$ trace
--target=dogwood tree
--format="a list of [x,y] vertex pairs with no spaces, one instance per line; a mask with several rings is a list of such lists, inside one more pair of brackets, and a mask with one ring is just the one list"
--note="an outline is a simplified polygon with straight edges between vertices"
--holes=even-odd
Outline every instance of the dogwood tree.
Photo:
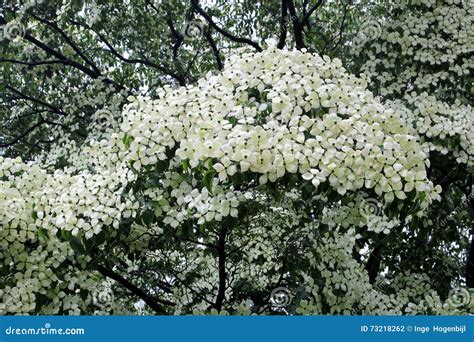
[[[420,267],[432,277],[447,285],[456,282],[457,274],[464,273],[464,279],[468,287],[474,286],[474,246],[472,238],[472,220],[474,216],[474,203],[472,195],[473,140],[474,136],[473,123],[474,114],[472,106],[473,38],[473,3],[466,1],[452,1],[440,2],[429,1],[425,2],[394,3],[393,14],[387,22],[373,17],[370,25],[376,27],[377,36],[375,40],[360,39],[356,41],[354,52],[360,65],[356,69],[363,72],[371,78],[370,89],[385,99],[384,103],[395,110],[402,111],[406,122],[416,129],[431,163],[429,177],[443,188],[442,201],[431,207],[429,216],[432,220],[422,224],[421,232],[426,243],[416,242],[420,254],[424,255],[428,263],[416,263],[414,267]],[[430,269],[433,264],[449,270],[442,273],[437,267]],[[456,266],[456,259],[463,261]],[[437,249],[444,252],[433,253]],[[423,259],[415,257],[411,261]]]
[[[147,1],[124,5],[93,2],[8,4],[0,17],[4,30],[1,62],[4,74],[1,117],[5,132],[0,135],[5,154],[0,157],[0,310],[6,314],[413,314],[445,314],[469,311],[469,291],[450,292],[452,287],[470,283],[472,253],[466,258],[466,245],[472,218],[466,216],[465,200],[471,201],[472,117],[470,83],[463,78],[472,77],[472,34],[469,4],[451,2],[444,4],[394,4],[393,14],[370,4],[281,1],[264,4],[219,2],[207,5],[194,1],[173,3]],[[404,42],[429,41],[441,35],[447,44],[456,45],[454,60],[460,62],[463,79],[454,78],[455,66],[433,71],[415,50],[399,44],[402,29]],[[436,18],[436,30],[422,31],[423,18]],[[358,30],[360,19],[379,19],[375,29],[365,26]],[[453,216],[446,225],[436,225],[435,217]],[[401,55],[409,72],[399,73]],[[220,12],[227,21],[215,19]]]

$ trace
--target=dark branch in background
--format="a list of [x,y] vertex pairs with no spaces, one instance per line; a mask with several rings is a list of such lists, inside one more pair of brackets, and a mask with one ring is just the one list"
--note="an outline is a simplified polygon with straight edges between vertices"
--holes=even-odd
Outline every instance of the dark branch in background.
[[324,0],[318,0],[317,4],[312,7],[304,16],[301,22],[303,26],[309,24],[309,19],[312,14],[324,3]]
[[348,11],[347,7],[348,7],[346,3],[344,6],[344,13],[341,22],[338,35],[335,37],[338,37],[338,39],[336,43],[331,49],[331,51],[333,51],[338,47],[342,40],[343,34],[345,27],[345,22],[347,15]]
[[64,61],[60,60],[49,60],[34,62],[29,62],[12,59],[8,59],[0,58],[0,63],[10,63],[28,66],[29,67],[34,67],[44,65],[63,64],[64,64]]
[[287,4],[288,10],[290,14],[293,27],[293,31],[295,39],[296,48],[300,50],[301,49],[305,47],[304,43],[303,32],[303,26],[298,17],[295,8],[293,0],[286,0]]
[[43,101],[27,95],[20,91],[6,84],[5,89],[9,90],[13,93],[19,96],[16,100],[21,100],[30,101],[48,109],[49,110],[44,110],[34,111],[22,116],[24,117],[36,114],[39,114],[40,119],[37,123],[30,127],[26,129],[23,133],[19,135],[14,137],[11,141],[0,144],[0,147],[3,148],[10,147],[19,142],[21,142],[30,145],[32,144],[22,140],[44,124],[48,124],[54,126],[59,126],[66,129],[66,126],[60,123],[55,122],[44,118],[41,114],[45,112],[49,113],[53,113],[63,115],[68,115],[64,112],[61,109]]
[[[37,123],[30,127],[24,132],[18,136],[14,137],[12,141],[4,143],[0,143],[0,148],[4,148],[12,146],[26,137],[38,128],[42,126],[44,124],[48,124],[54,126],[60,126],[63,128],[67,127],[66,126],[62,124],[46,119],[41,115],[39,111],[36,112],[31,114],[39,114],[40,119]],[[30,146],[33,145],[25,141],[21,142]]]
[[177,58],[178,51],[184,40],[184,38],[182,34],[175,29],[172,17],[171,12],[168,12],[167,15],[167,20],[166,20],[169,27],[172,35],[175,41],[174,45],[173,46],[173,59]]
[[42,121],[47,124],[55,126],[59,126],[63,128],[66,128],[67,126],[63,124],[59,123],[46,119],[43,118]]
[[302,10],[303,18],[307,13],[307,7],[309,0],[304,0],[302,4]]
[[263,51],[261,47],[255,42],[247,38],[238,37],[228,32],[221,28],[213,21],[212,17],[203,10],[199,5],[199,0],[191,0],[191,3],[195,10],[207,21],[210,26],[225,37],[235,42],[240,43],[248,44],[254,48],[259,52]]
[[[467,287],[474,288],[474,229],[471,227],[470,236],[470,240],[469,247],[467,253],[466,267],[465,271],[466,283]],[[471,220],[474,220],[474,198],[472,195],[472,190],[473,182],[472,175],[467,176],[467,185],[462,185],[458,183],[455,183],[456,185],[465,195],[469,213]]]
[[[474,288],[474,232],[471,232],[471,241],[470,241],[468,253],[466,265],[466,283],[467,287],[472,288]],[[471,206],[473,205],[471,202]]]
[[[308,12],[307,7],[309,0],[304,0],[303,4],[302,13],[303,14],[302,18],[300,22],[302,33],[306,27],[308,30],[312,28],[311,27],[309,19],[316,11],[318,8],[324,4],[324,0],[318,0],[316,4],[309,9],[309,11]],[[330,40],[322,33],[318,31],[320,30],[315,30],[324,41],[325,43],[324,48],[320,51],[318,51],[319,55],[322,56],[324,52],[330,43]]]
[[[64,65],[68,65],[73,67],[83,72],[92,78],[97,79],[100,75],[100,73],[97,73],[93,70],[75,61],[69,59],[65,56],[59,52],[53,49],[47,45],[33,37],[29,33],[25,33],[24,38],[47,53],[57,58],[62,61]],[[0,22],[1,24],[1,19]]]
[[200,53],[201,53],[202,45],[203,44],[201,44],[194,55],[194,56],[190,62],[190,64],[189,62],[185,71],[184,78],[186,78],[189,74],[193,65],[197,59]]
[[100,70],[97,67],[78,47],[66,33],[62,30],[54,23],[43,18],[41,18],[33,14],[32,17],[41,22],[51,27],[60,34],[63,38],[72,48],[94,71],[97,75],[101,74]]
[[180,47],[184,41],[184,38],[182,34],[176,30],[173,20],[171,12],[167,12],[167,23],[175,42],[173,46],[173,58],[176,59],[177,57],[178,51]]
[[290,14],[293,27],[293,32],[295,40],[295,44],[297,49],[301,49],[305,48],[304,38],[303,31],[305,26],[309,26],[309,19],[312,14],[322,5],[324,1],[320,0],[306,13],[306,8],[307,2],[305,1],[303,5],[303,16],[300,20],[296,12],[295,5],[293,0],[284,0]]
[[287,29],[288,21],[287,23],[288,13],[288,9],[287,0],[282,0],[281,5],[281,10],[280,27],[280,31],[279,40],[277,46],[279,49],[283,49],[286,43],[287,33]]
[[219,56],[219,51],[210,31],[206,30],[203,31],[204,36],[208,42],[210,46],[217,64],[217,68],[220,70],[224,69],[223,68],[223,64],[220,55]]
[[369,277],[369,282],[370,284],[374,284],[380,268],[381,260],[380,262],[380,257],[382,246],[381,244],[378,244],[371,253],[366,265],[366,269],[368,273]]
[[101,265],[98,265],[97,268],[98,271],[105,276],[114,280],[144,301],[152,310],[159,314],[167,315],[168,313],[165,309],[163,305],[175,305],[174,303],[156,298],[151,297],[148,295],[141,289],[137,287],[126,279],[121,276],[113,271]]
[[149,66],[154,68],[172,77],[178,81],[181,86],[185,84],[184,78],[181,76],[174,73],[170,70],[165,67],[152,62],[146,59],[127,58],[120,54],[104,36],[90,27],[89,25],[76,21],[70,20],[74,24],[79,25],[95,33],[100,39],[108,48],[106,51],[110,52],[120,60],[127,63],[136,64],[141,64]]
[[[92,69],[78,62],[72,60],[68,58],[58,51],[50,47],[46,44],[32,36],[29,32],[25,32],[24,38],[48,54],[57,58],[58,62],[62,60],[62,64],[71,66],[83,72],[89,76],[94,79],[98,78],[101,74],[99,70],[95,67]],[[33,16],[37,20],[46,24],[54,28],[59,32],[70,46],[78,53],[84,60],[84,56],[77,47],[61,29],[54,24],[46,20]],[[0,25],[6,25],[7,23],[4,18],[5,17],[0,16]],[[108,82],[115,83],[111,80],[108,80]]]
[[[178,51],[184,40],[184,38],[182,34],[176,30],[173,20],[172,15],[170,11],[167,11],[166,21],[169,28],[170,28],[171,34],[175,42],[173,46],[173,59],[176,59]],[[160,13],[159,9],[149,0],[145,0],[146,4],[152,8],[157,14],[161,14]]]
[[31,101],[36,103],[44,107],[49,108],[52,112],[63,115],[68,115],[59,108],[54,106],[41,100],[37,99],[25,94],[18,90],[6,84],[5,88],[20,96],[23,99]]
[[283,253],[282,264],[279,277],[276,283],[272,285],[268,292],[270,293],[269,295],[262,299],[258,298],[254,298],[254,303],[255,301],[260,302],[256,311],[258,315],[264,312],[268,309],[269,309],[270,300],[272,299],[271,296],[271,292],[272,290],[282,286],[282,283],[284,279],[285,273],[287,272],[288,252],[288,247],[287,245]]
[[13,140],[2,144],[1,142],[0,144],[0,148],[4,148],[9,147],[20,141],[20,140],[24,138],[34,131],[46,122],[42,120],[40,120],[40,121],[29,128],[22,134],[18,136],[16,136]]
[[216,298],[215,306],[218,311],[221,311],[223,302],[225,298],[226,284],[226,280],[227,276],[226,271],[226,263],[227,255],[225,249],[227,232],[227,228],[228,227],[224,226],[219,233],[219,237],[217,246],[218,258],[218,271],[219,277],[218,294]]
[[[60,52],[52,48],[46,44],[32,36],[29,32],[25,32],[24,39],[28,41],[48,54],[57,58],[54,64],[61,64],[73,67],[81,71],[90,77],[96,79],[102,76],[101,72],[95,67],[92,69],[76,61],[72,60],[68,58]],[[87,58],[73,42],[69,38],[65,33],[58,28],[59,31],[64,33],[63,37],[74,50],[83,58]],[[104,78],[104,83],[116,85],[115,86],[120,89],[124,89],[124,87],[113,80],[108,78]],[[0,25],[6,25],[7,23],[4,18],[0,15]],[[55,24],[49,23],[53,25]]]

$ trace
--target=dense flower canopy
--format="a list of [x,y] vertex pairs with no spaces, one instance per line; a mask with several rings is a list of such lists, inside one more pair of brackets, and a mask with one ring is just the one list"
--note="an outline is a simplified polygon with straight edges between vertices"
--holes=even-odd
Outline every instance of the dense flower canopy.
[[[474,71],[473,55],[474,51],[474,5],[472,1],[449,0],[445,1],[394,1],[385,18],[375,17],[367,21],[375,23],[376,35],[359,37],[352,46],[356,73],[363,72],[369,79],[369,89],[379,96],[386,106],[400,113],[407,125],[414,127],[425,152],[429,157],[431,164],[428,173],[432,180],[444,189],[441,204],[431,206],[427,215],[432,219],[422,223],[420,233],[427,227],[429,232],[428,244],[436,240],[435,235],[442,236],[439,247],[442,252],[430,253],[431,248],[417,242],[421,253],[430,264],[449,265],[446,269],[456,268],[454,259],[459,258],[466,260],[467,266],[462,265],[466,273],[465,281],[468,287],[473,287],[473,253],[455,252],[457,243],[465,237],[473,244],[472,227],[474,216],[474,205],[472,189],[472,175],[474,163],[474,120],[472,75]],[[452,277],[443,278],[438,271],[424,271],[443,282]],[[416,225],[410,225],[410,231],[417,231]],[[473,303],[459,303],[460,308]],[[454,236],[456,242],[448,242]],[[418,267],[425,268],[421,262]],[[441,247],[443,243],[447,248]]]
[[382,94],[388,96],[402,96],[413,91],[428,92],[442,99],[459,99],[464,102],[472,99],[472,82],[469,77],[474,66],[472,55],[474,51],[474,33],[472,29],[474,22],[474,3],[470,1],[455,0],[442,2],[432,1],[394,1],[393,6],[394,16],[386,22],[380,22],[382,29],[377,40],[371,42],[371,37],[361,37],[357,45],[357,56],[363,56],[364,65],[362,69],[367,75],[373,78],[373,82],[378,85]]
[[[398,222],[408,217],[389,217],[382,211],[377,219],[364,214],[365,197],[380,199],[380,205],[411,206],[417,201],[422,209],[439,196],[426,174],[427,159],[413,129],[406,126],[397,113],[379,103],[366,88],[366,82],[347,73],[338,60],[298,51],[279,50],[271,48],[261,53],[246,53],[233,57],[220,75],[209,75],[195,86],[176,89],[166,88],[159,92],[160,99],[130,98],[119,131],[100,141],[91,140],[80,150],[59,149],[53,157],[74,160],[74,165],[52,170],[46,161],[23,163],[19,160],[2,159],[1,205],[2,241],[6,259],[26,258],[25,244],[36,242],[40,233],[54,238],[58,232],[87,240],[105,230],[121,230],[124,223],[131,219],[131,225],[140,225],[145,234],[150,230],[158,234],[165,229],[176,229],[188,223],[194,229],[203,230],[206,224],[218,224],[228,217],[239,217],[239,208],[264,194],[268,183],[280,184],[294,175],[293,186],[297,188],[309,182],[318,196],[332,192],[348,197],[361,212],[351,217],[358,225],[367,224],[371,230],[388,233],[394,219]],[[40,290],[31,285],[31,292]]]
[[371,88],[385,98],[392,100],[392,106],[406,112],[405,120],[416,127],[428,151],[435,150],[445,155],[451,151],[458,162],[472,166],[474,162],[474,148],[472,142],[474,138],[473,118],[474,112],[472,107],[473,89],[472,75],[474,68],[474,33],[472,29],[474,25],[474,2],[457,0],[438,3],[434,1],[412,2],[396,1],[393,5],[394,17],[381,25],[380,36],[373,40],[364,36],[355,43],[354,54],[364,62],[359,70],[371,78]]

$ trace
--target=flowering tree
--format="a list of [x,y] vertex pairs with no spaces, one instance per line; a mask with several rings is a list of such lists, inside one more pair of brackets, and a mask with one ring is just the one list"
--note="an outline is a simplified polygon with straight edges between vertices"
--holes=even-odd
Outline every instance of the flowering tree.
[[[223,2],[207,9],[195,0],[176,5],[147,1],[133,5],[86,3],[63,5],[35,3],[20,7],[11,3],[0,17],[7,43],[3,47],[2,67],[5,74],[2,120],[6,132],[0,135],[5,155],[0,157],[0,309],[2,313],[81,314],[155,313],[160,314],[441,314],[466,312],[466,293],[445,299],[452,286],[464,282],[471,286],[473,252],[467,258],[466,275],[461,273],[471,217],[465,216],[464,197],[471,201],[472,132],[469,82],[450,75],[458,70],[452,66],[442,80],[457,86],[427,86],[425,80],[437,74],[419,60],[416,50],[401,49],[395,33],[398,27],[418,27],[409,14],[416,11],[432,19],[432,11],[439,11],[438,30],[443,31],[443,24],[461,21],[457,30],[447,32],[446,43],[470,45],[472,19],[464,19],[470,5],[396,5],[393,17],[370,5],[333,4],[286,1],[269,5],[231,4]],[[365,31],[357,33],[358,20],[375,14],[384,25],[376,40]],[[232,16],[249,11],[257,16],[243,17],[241,24],[217,22],[212,15],[221,11]],[[470,76],[469,47],[464,47],[455,58]],[[392,57],[401,55],[412,70],[402,75]],[[447,225],[435,227],[432,216],[456,215]],[[159,42],[142,40],[164,32],[169,34]],[[117,32],[125,19],[130,22],[131,32]],[[116,15],[106,21],[102,13],[111,7]],[[319,28],[313,18],[332,19]],[[279,30],[273,32],[267,18],[277,21]],[[405,41],[415,41],[408,28]],[[456,168],[448,181],[441,177]],[[436,267],[426,266],[428,254]],[[38,120],[33,126],[27,126],[32,117]]]
[[[445,265],[439,267],[450,270],[442,274],[437,267],[431,270],[425,270],[432,278],[446,284],[452,283],[462,271],[467,287],[474,287],[474,247],[472,225],[474,214],[474,202],[472,195],[473,140],[474,136],[472,99],[473,45],[473,3],[468,1],[449,1],[443,2],[428,1],[421,3],[394,3],[393,16],[386,22],[373,18],[371,22],[379,29],[375,40],[359,39],[355,45],[354,54],[362,62],[355,68],[371,77],[370,88],[384,99],[385,104],[397,111],[401,111],[405,121],[416,129],[424,150],[429,156],[431,164],[428,171],[430,179],[443,188],[442,201],[430,208],[429,221],[420,224],[420,230],[428,243],[417,242],[420,254],[429,256],[430,264]],[[425,269],[427,265],[418,264],[414,266]],[[456,259],[463,261],[458,267]],[[434,248],[443,252],[433,253]],[[460,249],[454,246],[459,243]]]

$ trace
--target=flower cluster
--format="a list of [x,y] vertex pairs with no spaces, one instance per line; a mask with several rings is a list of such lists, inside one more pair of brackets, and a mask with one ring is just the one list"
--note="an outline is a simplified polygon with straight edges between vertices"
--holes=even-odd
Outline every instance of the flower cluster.
[[421,93],[423,94],[412,96],[407,95],[404,100],[387,101],[386,105],[391,107],[400,112],[407,124],[411,124],[415,126],[423,146],[425,152],[428,156],[431,151],[437,151],[444,155],[451,153],[458,163],[462,163],[470,166],[474,165],[474,121],[474,111],[472,107],[455,102],[453,105],[437,100],[434,96],[430,96],[425,93]]
[[[83,267],[89,262],[80,255],[107,234],[124,234],[122,241],[130,244],[133,251],[154,262],[180,267],[191,257],[194,266],[172,275],[172,279],[189,274],[205,299],[194,307],[204,309],[212,298],[219,267],[216,258],[204,248],[187,249],[188,257],[183,256],[183,250],[147,250],[169,236],[180,235],[186,226],[191,234],[198,231],[204,235],[195,242],[202,247],[213,243],[214,233],[222,226],[238,226],[231,240],[242,253],[234,267],[245,281],[262,273],[262,286],[268,287],[274,282],[278,243],[291,243],[284,235],[297,228],[295,217],[302,221],[305,236],[313,234],[317,224],[304,222],[300,213],[279,219],[280,228],[265,219],[281,213],[280,203],[271,197],[282,188],[291,196],[302,199],[302,194],[291,189],[308,185],[317,197],[303,198],[324,207],[323,196],[329,194],[360,203],[359,192],[363,191],[378,199],[381,204],[412,205],[417,202],[422,210],[439,197],[439,191],[426,177],[427,156],[411,127],[407,126],[402,111],[385,107],[366,88],[366,80],[349,74],[338,59],[331,59],[302,51],[292,51],[270,48],[260,53],[246,53],[230,58],[221,74],[208,76],[194,85],[176,89],[166,87],[157,91],[158,99],[130,97],[118,129],[88,140],[81,145],[63,139],[48,157],[29,162],[1,158],[0,163],[0,232],[2,239],[0,258],[13,268],[17,280],[10,280],[13,287],[20,288],[24,278],[35,283],[46,276],[50,281],[39,281],[45,286],[55,284],[68,289],[63,309],[76,313],[91,303],[91,294],[73,294],[89,288],[89,272],[69,277],[53,266],[52,272],[31,273],[19,266],[33,243],[50,246],[61,242],[62,253]],[[377,232],[388,232],[398,219],[381,213],[382,221],[361,221]],[[188,288],[180,288],[174,292],[183,305],[195,305],[196,295]],[[37,286],[19,295],[30,303],[44,290]],[[333,230],[345,225],[336,217],[328,215],[324,223]],[[245,216],[256,202],[267,215]],[[44,256],[53,265],[63,262],[48,254]],[[49,305],[61,295],[48,291]],[[251,241],[241,232],[251,230]],[[306,212],[306,220],[317,219]],[[238,302],[247,303],[250,298],[240,298]],[[273,233],[274,241],[263,237]],[[253,218],[262,224],[247,223]],[[226,295],[229,300],[233,294],[230,290]]]
[[355,47],[355,53],[366,61],[361,69],[378,84],[383,95],[396,95],[401,96],[414,90],[421,91],[427,91],[441,98],[468,98],[472,86],[466,76],[472,73],[474,63],[471,57],[474,50],[474,34],[472,30],[474,23],[474,4],[470,1],[455,0],[451,1],[433,2],[404,1],[400,0],[393,2],[395,14],[384,25],[380,39],[372,42],[369,37],[361,37]]
[[234,57],[221,75],[208,77],[197,85],[178,90],[164,89],[161,98],[157,100],[142,98],[132,104],[124,114],[120,144],[125,146],[124,158],[138,171],[145,167],[167,159],[170,151],[178,161],[186,162],[192,170],[210,163],[217,174],[216,183],[225,185],[237,174],[249,172],[259,174],[259,183],[274,182],[289,173],[297,173],[316,187],[327,181],[341,195],[364,188],[373,189],[388,202],[406,198],[405,192],[416,191],[427,193],[429,200],[433,187],[426,179],[425,156],[411,131],[394,111],[383,107],[365,88],[365,81],[346,73],[339,60],[332,60],[303,52],[270,49],[262,53]]
[[425,152],[438,151],[444,154],[450,153],[460,163],[473,165],[474,148],[472,143],[474,135],[472,121],[474,110],[471,105],[473,88],[470,78],[474,70],[474,62],[472,56],[474,49],[474,4],[470,1],[455,0],[451,1],[397,1],[393,3],[394,13],[384,24],[380,37],[374,40],[367,36],[359,37],[354,46],[354,57],[364,62],[358,70],[371,78],[371,89],[391,101],[385,105],[403,111],[407,125],[413,125],[423,142]]

